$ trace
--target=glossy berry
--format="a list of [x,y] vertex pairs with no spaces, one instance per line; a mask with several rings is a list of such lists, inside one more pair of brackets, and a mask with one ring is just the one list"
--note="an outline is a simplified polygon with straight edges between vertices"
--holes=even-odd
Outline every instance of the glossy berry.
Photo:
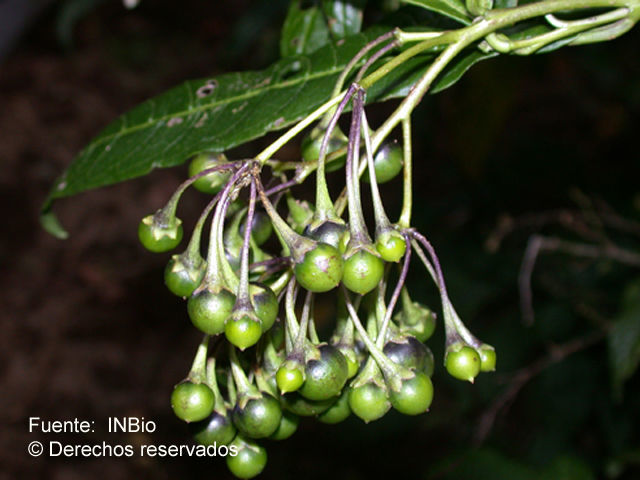
[[141,243],[146,249],[152,252],[159,253],[169,251],[173,249],[179,245],[183,236],[183,228],[181,220],[176,218],[166,224],[160,221],[158,215],[148,215],[141,220],[138,227],[138,236]]
[[469,346],[458,346],[448,349],[445,359],[445,366],[449,374],[455,378],[465,381],[473,382],[474,378],[479,374],[481,365],[481,360],[477,351],[473,348]]
[[[270,220],[267,214],[260,210],[256,210],[253,219],[251,232],[254,242],[259,246],[265,243],[269,238],[273,232],[273,228]],[[239,233],[244,239],[244,234],[246,223],[245,221],[240,225]]]
[[365,294],[377,287],[381,280],[384,272],[384,262],[377,256],[363,249],[360,249],[347,258],[344,265],[344,272],[342,280],[345,286],[350,290],[356,293]]
[[336,398],[331,398],[326,400],[314,401],[306,399],[296,392],[284,394],[280,397],[283,408],[290,412],[300,416],[315,416],[320,414],[327,410],[335,402]]
[[282,415],[279,427],[269,438],[275,440],[284,440],[292,436],[295,432],[299,424],[299,417],[290,412],[284,411]]
[[495,371],[496,365],[496,353],[494,348],[488,345],[483,345],[477,350],[481,360],[480,371],[483,372],[490,372]]
[[429,354],[428,349],[425,345],[412,336],[408,336],[403,338],[388,341],[383,348],[383,352],[392,362],[412,370],[421,371],[425,368]]
[[215,400],[215,396],[212,390],[204,383],[194,383],[190,381],[186,381],[177,385],[174,389],[171,396],[171,404],[174,412],[177,417],[186,422],[194,422],[202,420],[208,417],[213,411]]
[[335,424],[343,421],[350,416],[351,410],[349,406],[349,390],[345,389],[335,403],[332,405],[324,412],[318,416],[318,420],[327,424]]
[[373,383],[369,382],[361,386],[352,387],[349,393],[349,407],[353,413],[367,423],[371,421],[376,420],[384,416],[391,406],[387,398],[387,393],[384,389]]
[[310,400],[325,400],[340,394],[348,378],[348,368],[347,361],[339,350],[332,346],[324,344],[318,347],[320,355],[320,359],[311,359],[306,362],[305,369],[305,380],[299,391],[301,395]]
[[213,290],[207,288],[196,292],[188,299],[187,306],[188,314],[192,322],[197,328],[205,333],[212,335],[216,335],[225,331],[225,322],[231,314],[235,301],[235,296],[229,290],[222,288],[217,288]]
[[250,479],[260,474],[266,465],[267,461],[267,453],[265,448],[252,441],[245,439],[238,435],[231,445],[237,449],[237,455],[230,454],[226,456],[226,463],[229,470],[236,477],[242,479]]
[[[193,185],[196,189],[204,193],[213,194],[219,192],[231,176],[228,170],[223,171],[216,171],[203,176],[196,180]],[[226,163],[227,163],[226,157],[221,154],[205,154],[196,155],[189,164],[188,173],[191,178],[207,169]]]
[[263,330],[261,322],[255,315],[244,314],[242,315],[232,315],[227,321],[224,329],[226,338],[230,343],[243,350],[256,344],[262,335]]
[[375,244],[376,250],[384,261],[391,262],[397,262],[402,259],[406,251],[406,243],[404,237],[398,232],[394,230],[387,230],[378,235]]
[[[403,165],[403,152],[402,147],[396,144],[387,144],[380,148],[374,157],[374,167],[376,175],[376,182],[379,184],[385,183],[396,177],[402,169]],[[370,181],[368,172],[365,172],[363,177],[366,182]]]
[[244,403],[241,399],[234,409],[232,415],[233,421],[239,431],[245,436],[251,438],[263,438],[271,435],[279,428],[282,412],[279,402],[273,397],[268,394],[264,393],[259,398],[250,398]]
[[424,342],[432,336],[436,327],[436,315],[427,307],[417,302],[413,302],[408,306],[403,306],[403,310],[397,314],[394,318],[398,323],[402,332],[408,335],[415,336],[420,342]]
[[338,250],[330,245],[322,243],[318,243],[316,247],[306,253],[302,261],[294,266],[294,273],[299,284],[304,288],[312,292],[320,293],[331,290],[339,284],[342,278],[344,265],[342,258]]
[[189,430],[197,442],[203,445],[227,445],[231,443],[236,434],[236,429],[228,415],[220,413],[214,410],[208,418],[199,422],[189,423]]
[[413,378],[402,380],[400,391],[396,392],[391,388],[389,393],[391,404],[398,411],[406,415],[417,415],[427,411],[432,402],[433,396],[433,385],[429,377],[424,372],[416,372]]
[[165,284],[172,293],[183,298],[190,296],[201,283],[205,275],[206,263],[201,257],[194,263],[189,260],[185,255],[173,255],[166,267],[164,273]]
[[[309,162],[314,162],[318,160],[323,139],[323,135],[318,136],[308,135],[303,141],[301,147],[303,160]],[[346,145],[346,141],[341,137],[345,136],[341,133],[338,135],[334,134],[330,137],[326,153],[327,157],[331,153],[341,148]],[[326,164],[326,171],[329,172],[342,168],[345,163],[346,157],[343,157]]]
[[303,384],[305,380],[304,369],[296,360],[286,360],[278,369],[276,373],[276,380],[278,388],[282,393],[285,393],[297,391]]
[[307,226],[304,231],[304,235],[321,243],[325,243],[332,246],[342,252],[344,252],[349,236],[348,227],[344,224],[328,220],[315,227]]
[[263,333],[272,327],[277,317],[279,310],[279,306],[277,298],[274,292],[268,286],[257,283],[252,283],[249,288],[250,299],[256,314],[262,324]]
[[347,363],[347,379],[354,377],[357,373],[361,364],[358,361],[357,355],[354,348],[344,345],[337,344],[336,346],[343,355]]

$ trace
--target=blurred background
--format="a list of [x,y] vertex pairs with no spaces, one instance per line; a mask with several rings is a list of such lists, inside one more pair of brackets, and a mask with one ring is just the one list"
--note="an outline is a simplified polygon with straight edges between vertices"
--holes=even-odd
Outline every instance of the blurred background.
[[[306,419],[292,440],[268,443],[269,463],[261,478],[362,479],[380,478],[469,479],[640,479],[640,385],[633,373],[640,357],[640,165],[637,147],[640,130],[640,27],[612,43],[568,49],[529,58],[505,57],[478,64],[454,87],[424,101],[414,114],[416,208],[414,225],[430,238],[440,255],[453,302],[470,329],[498,350],[498,370],[469,385],[450,378],[442,368],[443,329],[428,342],[436,355],[435,399],[429,413],[413,419],[392,413],[368,425],[353,417],[334,427]],[[0,479],[230,478],[223,459],[171,458],[30,458],[25,449],[31,440],[65,439],[68,443],[190,444],[188,431],[169,409],[170,390],[188,371],[200,335],[190,324],[183,302],[165,291],[162,274],[169,255],[151,255],[137,243],[138,220],[161,206],[186,173],[186,167],[154,172],[150,176],[57,202],[56,211],[71,236],[64,242],[47,235],[38,225],[38,211],[51,184],[89,140],[122,112],[186,79],[239,70],[264,68],[277,58],[279,30],[288,8],[285,0],[218,2],[150,0],[129,11],[117,0],[5,0],[0,5],[0,216],[4,223],[0,244],[0,421]],[[96,421],[96,432],[87,435],[47,436],[27,432],[28,416],[57,420],[78,418]],[[106,433],[106,418],[129,415],[154,420],[158,430],[152,434]],[[419,268],[411,269],[411,290],[416,298],[438,308],[437,296]],[[531,277],[532,312],[518,290],[521,265],[532,267],[537,245],[539,250]],[[181,202],[184,220],[192,223],[205,203],[194,194]],[[399,183],[391,182],[382,191],[391,211],[399,210]],[[268,138],[237,149],[237,155],[256,153]],[[392,104],[372,109],[372,123],[391,108]],[[281,155],[295,160],[300,155],[294,144]]]

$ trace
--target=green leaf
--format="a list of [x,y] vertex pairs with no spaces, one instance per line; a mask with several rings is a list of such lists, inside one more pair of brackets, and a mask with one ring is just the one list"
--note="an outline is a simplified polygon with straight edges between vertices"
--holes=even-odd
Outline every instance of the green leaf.
[[418,6],[439,13],[455,20],[465,25],[469,25],[472,20],[469,16],[462,0],[400,0],[405,3]]
[[609,333],[608,340],[610,367],[614,391],[617,395],[621,395],[624,382],[630,378],[636,371],[640,362],[640,281],[636,281],[628,286],[625,290],[622,311],[615,320],[614,326]]
[[284,57],[310,53],[327,44],[330,40],[329,29],[321,9],[314,5],[308,8],[302,9],[301,6],[302,0],[293,0],[290,5],[287,16],[282,29],[280,41],[280,55]]
[[464,52],[454,59],[447,67],[431,89],[432,94],[437,93],[451,86],[457,82],[472,66],[481,61],[497,56],[497,52],[484,53],[478,50],[471,49]]
[[325,0],[321,2],[313,2],[310,6],[303,8],[303,0],[292,0],[282,29],[280,43],[280,52],[282,57],[292,56],[312,53],[327,44],[360,32],[362,24],[363,10],[366,0]]

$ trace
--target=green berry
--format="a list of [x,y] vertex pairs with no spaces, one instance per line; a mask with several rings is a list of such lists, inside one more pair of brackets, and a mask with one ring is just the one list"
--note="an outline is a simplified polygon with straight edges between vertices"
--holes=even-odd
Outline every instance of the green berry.
[[389,410],[390,406],[385,389],[371,382],[356,387],[352,387],[349,393],[349,407],[353,413],[367,423],[380,418]]
[[332,346],[325,344],[318,347],[320,358],[307,360],[305,367],[305,380],[299,391],[301,395],[310,400],[325,400],[339,395],[347,380],[348,376],[348,368],[347,361],[339,350]]
[[202,420],[209,416],[213,410],[215,401],[215,396],[212,390],[204,383],[194,383],[190,381],[186,381],[177,385],[174,389],[171,396],[171,404],[174,412],[177,417],[186,422],[194,422]]
[[334,221],[327,220],[315,227],[307,226],[304,231],[304,235],[321,243],[325,243],[332,246],[342,252],[344,252],[349,236],[349,231],[347,226],[343,223],[338,223]]
[[224,330],[227,340],[240,349],[243,350],[256,344],[260,338],[263,331],[262,324],[256,316],[247,314],[232,316],[227,320]]
[[220,413],[214,410],[208,418],[199,422],[189,423],[189,430],[197,442],[203,445],[230,445],[236,434],[236,429],[228,415]]
[[314,401],[306,399],[296,392],[284,394],[280,397],[283,408],[290,412],[300,416],[316,416],[327,410],[335,402],[336,398],[331,398],[326,400]]
[[[374,166],[376,177],[376,182],[379,184],[385,183],[396,177],[402,169],[404,160],[403,150],[398,144],[386,144],[378,150],[374,157]],[[370,181],[368,171],[364,172],[364,179],[367,183]]]
[[197,291],[189,297],[187,304],[187,311],[192,322],[197,328],[205,333],[212,335],[216,335],[225,331],[225,323],[231,314],[235,301],[235,296],[229,290],[222,288],[217,288],[213,290],[206,288],[200,291]]
[[298,361],[293,360],[286,360],[278,369],[276,373],[276,380],[279,390],[283,393],[293,392],[298,390],[303,384],[305,380],[304,370]]
[[416,372],[414,377],[402,380],[400,391],[397,392],[390,388],[390,400],[393,407],[401,413],[408,415],[417,415],[426,412],[431,404],[433,397],[433,385],[429,377],[424,372]]
[[201,283],[205,273],[206,263],[201,257],[195,263],[190,261],[185,255],[173,255],[166,267],[164,273],[165,284],[172,293],[183,298],[190,296]]
[[458,344],[448,348],[445,359],[445,366],[449,374],[455,378],[465,381],[473,382],[475,377],[479,374],[481,366],[481,360],[477,351],[473,348],[469,346],[463,346]]
[[249,295],[257,317],[261,320],[263,332],[265,332],[272,327],[277,317],[279,310],[279,306],[277,298],[274,292],[268,286],[257,283],[252,283],[249,288]]
[[489,345],[483,344],[478,350],[481,362],[480,369],[481,372],[490,372],[495,371],[496,365],[496,353],[494,348]]
[[388,230],[383,232],[376,238],[375,247],[380,256],[384,261],[391,262],[398,262],[405,255],[406,249],[406,243],[404,237],[398,232],[394,230]]
[[[269,238],[273,232],[273,228],[270,220],[267,214],[257,209],[254,214],[251,231],[252,237],[255,243],[259,246],[265,243]],[[244,222],[240,225],[239,232],[243,239],[244,237],[246,222]]]
[[243,479],[250,479],[260,474],[266,465],[267,461],[267,453],[265,448],[252,441],[245,439],[238,435],[233,442],[230,449],[234,449],[238,452],[234,455],[231,453],[226,456],[227,467],[232,474],[238,478]]
[[[314,162],[318,160],[323,139],[323,135],[324,131],[318,131],[318,135],[314,132],[303,140],[301,147],[303,160],[309,162]],[[346,136],[336,128],[332,133],[328,143],[326,154],[327,156],[331,153],[345,146],[346,144]],[[335,171],[343,167],[345,163],[346,157],[342,157],[326,164],[325,168],[327,172]]]
[[335,403],[324,412],[318,416],[318,420],[327,424],[335,424],[343,421],[351,415],[351,410],[349,406],[349,389],[345,389]]
[[306,253],[301,262],[296,264],[294,268],[294,273],[299,284],[304,288],[312,292],[319,293],[331,290],[337,286],[342,278],[344,265],[342,258],[338,250],[334,247],[330,245],[322,243],[318,243],[316,247]]
[[155,215],[149,215],[143,218],[140,223],[138,229],[138,236],[141,243],[147,250],[155,253],[159,253],[169,251],[178,246],[182,239],[183,235],[183,229],[181,219],[175,218],[171,221],[165,223],[160,220],[163,216],[157,214]]
[[[197,179],[193,184],[196,189],[204,193],[213,194],[218,193],[230,178],[230,173],[227,169],[210,173]],[[189,176],[192,177],[208,169],[228,162],[224,154],[212,154],[204,153],[193,158],[189,165],[188,172]]]
[[294,434],[299,424],[299,417],[295,415],[290,412],[284,411],[282,415],[279,427],[269,438],[273,440],[283,440],[288,438]]
[[377,287],[381,280],[384,272],[384,262],[377,256],[363,249],[360,249],[347,258],[344,265],[344,272],[342,280],[345,286],[350,290],[356,293],[365,294]]
[[282,412],[279,402],[269,394],[263,393],[259,398],[249,398],[245,403],[241,399],[235,407],[232,415],[233,421],[239,431],[245,436],[251,438],[262,438],[270,436],[278,429],[281,420]]

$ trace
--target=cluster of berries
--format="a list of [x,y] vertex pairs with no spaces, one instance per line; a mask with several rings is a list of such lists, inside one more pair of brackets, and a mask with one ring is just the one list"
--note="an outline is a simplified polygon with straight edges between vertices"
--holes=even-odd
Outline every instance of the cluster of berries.
[[[426,413],[432,401],[434,360],[430,349],[424,343],[434,332],[436,316],[429,308],[412,300],[405,284],[412,251],[420,258],[440,292],[447,342],[445,365],[451,376],[471,381],[481,372],[495,369],[495,350],[477,339],[464,326],[449,300],[438,260],[428,239],[407,224],[410,211],[410,164],[406,149],[394,144],[383,145],[374,153],[364,112],[364,95],[354,88],[352,121],[348,139],[335,125],[342,110],[338,109],[329,123],[314,130],[303,146],[303,162],[292,180],[272,165],[271,184],[263,182],[263,163],[253,160],[228,161],[224,154],[202,154],[191,160],[190,178],[179,187],[165,207],[140,221],[139,238],[146,248],[155,252],[170,251],[182,241],[183,225],[175,215],[179,198],[190,185],[212,196],[194,228],[186,251],[171,258],[165,270],[165,282],[170,291],[187,300],[187,312],[194,326],[205,334],[187,378],[175,387],[170,401],[176,415],[189,424],[198,443],[234,446],[235,455],[226,457],[230,471],[239,478],[250,478],[260,473],[266,464],[266,451],[255,439],[286,439],[296,431],[299,416],[314,416],[323,423],[339,423],[352,413],[366,422],[381,418],[391,407],[406,415]],[[377,185],[394,177],[404,171],[405,207],[400,221],[393,225],[386,215]],[[315,298],[331,290],[335,295],[335,322],[327,341],[321,341],[316,330]],[[292,197],[291,187],[305,179],[305,167],[316,170],[316,206]],[[375,240],[371,239],[362,210],[360,176],[364,175],[370,185],[375,221]],[[330,198],[324,172],[345,168],[345,190],[335,203]],[[201,245],[205,223],[212,213],[206,256],[202,256]],[[330,296],[321,296],[324,307]],[[366,146],[360,150],[361,136]]]

